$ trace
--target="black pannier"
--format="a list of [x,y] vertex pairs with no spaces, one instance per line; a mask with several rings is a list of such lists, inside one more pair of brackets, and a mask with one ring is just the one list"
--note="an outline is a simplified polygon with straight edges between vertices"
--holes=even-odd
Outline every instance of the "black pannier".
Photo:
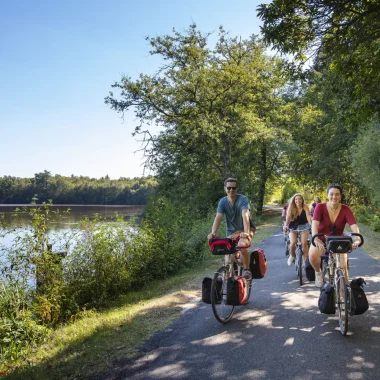
[[318,302],[318,306],[321,313],[328,314],[335,314],[334,290],[334,288],[331,284],[327,283],[326,283],[322,285]]
[[351,297],[350,314],[353,315],[358,315],[362,314],[366,311],[368,310],[369,306],[368,301],[363,288],[363,285],[366,284],[363,278],[356,278],[358,279],[353,279],[350,283],[351,293]]
[[214,238],[210,240],[209,241],[209,248],[213,255],[224,255],[228,254],[233,253],[233,243],[232,239],[228,238]]
[[337,253],[347,253],[351,252],[352,248],[352,238],[348,236],[327,236],[326,239],[326,245],[327,251]]
[[311,264],[309,260],[309,258],[307,258],[304,265],[305,273],[306,273],[306,277],[308,281],[315,281],[315,271]]
[[[211,304],[211,294],[212,278],[208,277],[205,277],[202,282],[202,301],[208,304]],[[216,303],[221,303],[223,296],[222,291],[223,279],[218,277],[217,282],[216,288],[217,290]]]

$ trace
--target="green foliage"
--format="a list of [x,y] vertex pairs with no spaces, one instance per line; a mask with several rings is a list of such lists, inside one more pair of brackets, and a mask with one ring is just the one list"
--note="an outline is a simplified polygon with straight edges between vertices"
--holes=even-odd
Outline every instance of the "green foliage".
[[380,194],[379,190],[380,186],[380,123],[376,120],[362,127],[353,151],[352,158],[353,168],[357,176],[360,181],[368,191],[372,199],[375,203],[380,204]]
[[121,204],[138,205],[147,203],[147,199],[154,191],[156,180],[152,177],[147,177],[130,179],[126,178],[121,178],[117,180],[112,180],[107,176],[100,179],[96,179],[82,176],[78,177],[74,176],[66,177],[58,175],[53,176],[46,170],[41,173],[36,173],[34,178],[19,178],[8,176],[0,177],[0,203],[29,204],[37,193],[38,200],[47,202],[49,198],[54,200],[56,204],[103,204],[110,205]]
[[283,188],[282,190],[281,199],[281,204],[283,205],[287,203],[292,196],[298,192],[300,192],[300,190],[296,188],[296,187],[293,183],[287,182]]
[[7,360],[10,361],[15,360],[20,356],[26,354],[30,348],[42,341],[49,331],[46,327],[39,325],[33,315],[28,309],[28,295],[25,288],[9,277],[7,282],[0,281],[0,362]]
[[[237,177],[249,197],[254,199],[257,209],[261,212],[267,181],[279,173],[281,165],[281,152],[285,140],[290,138],[287,127],[295,110],[283,101],[281,91],[288,79],[279,58],[266,55],[263,44],[254,36],[244,40],[238,37],[231,37],[221,26],[215,47],[208,47],[209,34],[202,34],[193,23],[183,35],[174,30],[172,35],[147,39],[152,47],[151,55],[159,54],[166,64],[157,70],[158,74],[151,76],[141,74],[138,80],[123,76],[120,82],[113,85],[119,94],[111,93],[105,100],[115,111],[123,113],[133,109],[140,122],[134,133],[143,134],[145,143],[146,164],[158,174],[162,193],[178,204],[189,203],[198,211],[203,212],[215,201],[222,190],[223,180],[229,176]],[[163,131],[154,137],[148,129],[153,123],[163,126]]]
[[361,206],[362,207],[357,207],[355,210],[355,215],[358,221],[358,222],[363,223],[369,226],[370,226],[373,231],[380,232],[380,213],[378,209],[374,208],[365,207]]
[[[24,354],[32,346],[41,341],[48,332],[50,327],[55,327],[58,323],[74,319],[83,314],[84,310],[102,306],[110,300],[135,289],[139,289],[157,278],[167,277],[182,268],[191,266],[202,259],[207,248],[205,240],[210,227],[207,213],[201,220],[192,218],[185,207],[179,208],[163,197],[152,199],[145,213],[145,220],[139,225],[134,221],[125,222],[117,216],[111,221],[107,221],[96,215],[91,219],[85,219],[79,225],[59,237],[60,241],[53,241],[54,237],[49,230],[49,224],[59,216],[50,202],[39,207],[30,208],[33,224],[29,227],[15,227],[10,230],[4,229],[1,236],[13,234],[13,243],[11,247],[1,247],[4,262],[0,278],[0,341],[3,342],[1,357],[11,361]],[[67,250],[67,256],[59,254],[50,249],[52,243]]]

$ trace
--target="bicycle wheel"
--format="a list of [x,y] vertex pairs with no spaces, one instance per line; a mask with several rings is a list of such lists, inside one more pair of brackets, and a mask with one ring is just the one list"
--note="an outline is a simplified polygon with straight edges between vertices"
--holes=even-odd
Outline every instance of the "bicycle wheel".
[[344,276],[341,270],[337,272],[336,295],[336,303],[338,311],[339,328],[342,334],[345,335],[347,334],[348,326],[348,293],[347,288]]
[[234,313],[236,307],[231,305],[226,305],[227,297],[227,268],[223,265],[214,275],[211,287],[211,303],[213,312],[216,319],[221,323],[226,323],[230,321]]
[[298,246],[296,251],[296,255],[297,265],[296,264],[297,269],[297,273],[299,277],[300,286],[302,286],[302,275],[303,277],[302,268],[302,264],[303,252],[301,247],[299,246]]
[[286,245],[285,251],[285,255],[288,259],[290,253],[289,249],[289,245],[287,243]]

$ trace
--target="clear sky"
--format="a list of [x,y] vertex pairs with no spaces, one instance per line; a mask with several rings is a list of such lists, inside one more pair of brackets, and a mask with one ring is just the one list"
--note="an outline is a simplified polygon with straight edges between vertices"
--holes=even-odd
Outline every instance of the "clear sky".
[[113,180],[122,177],[140,177],[143,173],[141,152],[134,153],[141,147],[132,135],[136,121],[132,112],[127,114],[123,123],[119,115],[104,104],[104,99],[111,89],[111,85],[125,73],[135,79],[140,73],[153,74],[159,66],[158,59],[149,55],[149,46],[144,37],[170,34],[173,28],[183,32],[194,21],[202,32],[217,31],[220,24],[234,36],[239,35],[245,38],[252,34],[259,34],[259,21],[256,16],[257,4],[268,2],[264,0],[101,0],[2,0],[0,6],[0,176],[33,177],[35,173],[47,170],[54,174],[84,176],[99,178],[108,174]]

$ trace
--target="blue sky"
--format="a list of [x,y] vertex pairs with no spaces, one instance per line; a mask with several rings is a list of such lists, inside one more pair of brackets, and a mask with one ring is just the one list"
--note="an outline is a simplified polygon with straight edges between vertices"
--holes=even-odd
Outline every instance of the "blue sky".
[[135,78],[141,73],[152,74],[158,69],[159,59],[149,56],[149,46],[144,37],[170,34],[173,28],[183,32],[194,21],[202,32],[217,31],[220,24],[234,36],[239,35],[245,38],[253,33],[258,34],[260,22],[256,16],[256,5],[269,1],[229,0],[194,0],[190,1],[172,0],[94,0],[88,1],[22,0],[0,1],[0,133],[1,145],[0,176],[33,177],[35,173],[47,170],[54,174],[68,176],[72,174],[99,178],[108,174],[113,179],[124,177],[140,177],[143,173],[141,152],[134,153],[141,147],[132,135],[136,122],[132,112],[127,114],[123,123],[119,115],[104,104],[104,99],[111,89],[111,85],[125,74]]

